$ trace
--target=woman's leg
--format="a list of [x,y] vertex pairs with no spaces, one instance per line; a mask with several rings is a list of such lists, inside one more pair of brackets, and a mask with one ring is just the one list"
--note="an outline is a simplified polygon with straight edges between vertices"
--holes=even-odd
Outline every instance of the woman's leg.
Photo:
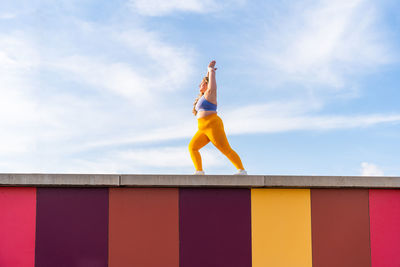
[[202,161],[201,156],[199,152],[200,149],[210,142],[210,140],[205,134],[203,131],[198,131],[194,136],[190,142],[189,145],[189,149],[191,157],[197,171],[202,171]]
[[237,169],[241,169],[244,170],[244,168],[241,160],[237,153],[231,148],[227,139],[224,129],[222,120],[218,117],[214,122],[210,124],[210,126],[206,131],[206,133],[211,142],[230,160]]

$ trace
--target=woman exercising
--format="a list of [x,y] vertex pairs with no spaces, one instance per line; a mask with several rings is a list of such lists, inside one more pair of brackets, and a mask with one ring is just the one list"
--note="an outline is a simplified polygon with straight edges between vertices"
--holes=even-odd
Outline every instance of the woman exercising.
[[190,142],[189,149],[191,157],[196,169],[195,175],[204,175],[204,172],[202,168],[202,159],[199,150],[211,141],[233,164],[238,170],[237,175],[247,175],[240,158],[238,155],[230,146],[225,133],[223,123],[221,119],[217,114],[217,99],[215,71],[218,69],[215,67],[216,61],[209,62],[207,74],[203,79],[199,86],[200,92],[194,103],[193,112],[196,117],[197,115],[198,123],[198,130]]

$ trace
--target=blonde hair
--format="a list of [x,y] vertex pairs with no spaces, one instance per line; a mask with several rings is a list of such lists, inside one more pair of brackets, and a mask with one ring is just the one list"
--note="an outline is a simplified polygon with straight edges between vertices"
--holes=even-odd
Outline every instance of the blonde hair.
[[[192,112],[194,115],[195,117],[197,114],[197,112],[195,108],[199,99],[204,95],[204,93],[200,93],[195,100],[193,104],[193,108]],[[202,82],[206,82],[208,84],[209,79],[208,78],[208,73],[207,76],[204,77],[202,81]]]

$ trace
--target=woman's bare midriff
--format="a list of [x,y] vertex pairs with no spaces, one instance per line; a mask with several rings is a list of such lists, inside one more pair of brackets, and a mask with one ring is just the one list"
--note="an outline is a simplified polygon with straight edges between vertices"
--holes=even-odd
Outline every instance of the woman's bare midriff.
[[[204,95],[205,99],[211,103],[217,105],[217,97],[215,92],[213,93],[209,93],[209,91],[206,91]],[[211,111],[205,110],[207,111],[202,110],[204,111],[199,111],[197,114],[197,119],[199,119],[215,113],[217,113],[217,111]]]
[[197,119],[199,119],[215,113],[217,113],[217,111],[199,111],[197,114]]

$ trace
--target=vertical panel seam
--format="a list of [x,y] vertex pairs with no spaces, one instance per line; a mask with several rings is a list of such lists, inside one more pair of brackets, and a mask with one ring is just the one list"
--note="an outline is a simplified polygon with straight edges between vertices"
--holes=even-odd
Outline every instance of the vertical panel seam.
[[250,266],[253,266],[253,246],[252,248],[253,240],[252,235],[253,231],[252,222],[252,189],[250,188],[248,189],[249,195],[249,200],[250,208],[249,206],[250,216]]
[[107,191],[107,266],[111,265],[110,264],[110,229],[110,189],[108,186]]
[[180,205],[181,197],[181,188],[177,187],[178,193],[178,228],[178,267],[182,266],[181,265],[181,216],[181,203]]
[[312,190],[314,189],[310,188],[309,191],[310,207],[309,205],[310,209],[310,220],[311,236],[311,264],[312,262],[311,266],[313,267],[314,266],[313,255],[313,236],[312,219]]

